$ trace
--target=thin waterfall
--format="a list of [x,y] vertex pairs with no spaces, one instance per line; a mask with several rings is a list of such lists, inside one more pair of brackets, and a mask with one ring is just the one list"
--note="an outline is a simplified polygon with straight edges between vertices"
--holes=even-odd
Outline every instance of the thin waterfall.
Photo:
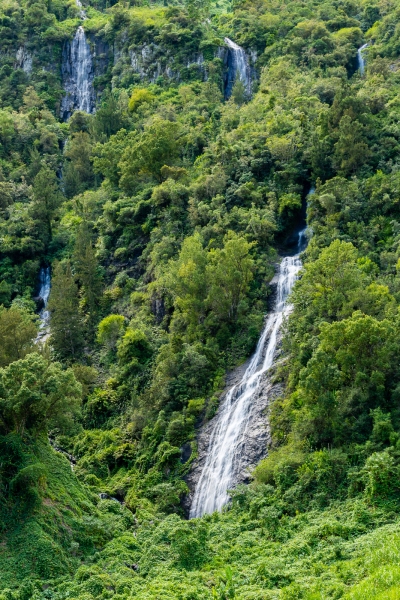
[[306,244],[305,229],[298,234],[297,254],[283,258],[279,267],[276,300],[274,310],[268,317],[254,354],[240,382],[230,389],[222,403],[215,418],[215,424],[210,438],[206,461],[196,486],[190,510],[190,518],[199,517],[206,513],[211,513],[222,508],[229,501],[228,490],[232,489],[243,466],[243,457],[246,451],[246,442],[251,433],[251,411],[253,400],[260,386],[263,374],[270,369],[274,362],[279,339],[279,333],[283,320],[291,313],[291,305],[287,303],[287,299],[297,278],[302,265],[300,255]]
[[42,308],[39,314],[40,319],[39,326],[39,330],[36,338],[35,343],[42,342],[46,340],[49,334],[49,329],[50,313],[47,309],[48,301],[51,289],[51,271],[50,267],[43,267],[40,269],[39,278],[40,288],[38,296],[38,299],[42,301]]
[[[62,72],[65,94],[61,106],[61,115],[63,120],[67,120],[75,110],[79,110],[89,113],[93,113],[95,107],[94,74],[94,69],[91,50],[85,34],[84,28],[79,26],[72,41],[64,43],[62,59]],[[86,19],[86,15],[80,0],[75,0],[82,20]]]
[[76,0],[76,4],[78,8],[80,18],[83,20],[87,19],[86,18],[86,13],[80,0]]
[[368,47],[368,43],[367,43],[358,48],[357,53],[358,70],[361,76],[363,76],[365,71],[365,60],[363,56],[363,51]]
[[244,49],[227,37],[224,40],[228,48],[228,70],[225,83],[225,98],[228,99],[231,95],[237,76],[243,84],[247,95],[251,96],[251,71],[247,54]]

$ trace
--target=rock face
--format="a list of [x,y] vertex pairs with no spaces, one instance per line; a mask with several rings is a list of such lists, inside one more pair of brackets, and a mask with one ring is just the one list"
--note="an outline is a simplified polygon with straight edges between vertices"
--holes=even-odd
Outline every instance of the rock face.
[[32,56],[24,46],[20,46],[16,54],[16,60],[15,67],[22,69],[29,77],[32,72]]
[[92,49],[92,55],[93,65],[95,77],[103,76],[107,71],[109,64],[111,60],[111,52],[110,47],[108,43],[102,39],[98,37],[93,35],[89,35],[90,44]]
[[[160,76],[170,80],[179,81],[181,77],[178,69],[174,70],[172,66],[173,62],[173,57],[164,52],[162,48],[153,43],[149,43],[129,50],[129,56],[130,66],[134,74],[138,76],[141,80],[147,80],[154,84]],[[207,80],[207,72],[203,55],[201,52],[187,57],[185,68],[189,70],[195,70],[197,75],[203,80]],[[120,59],[121,53],[117,51],[115,54],[115,59]]]
[[[178,82],[183,79],[191,80],[191,74],[206,82],[208,78],[208,67],[206,58],[201,51],[188,56],[184,59],[183,64],[177,65],[174,61],[174,56],[155,43],[145,43],[135,47],[131,47],[128,51],[118,47],[114,47],[114,63],[117,84],[118,71],[122,69],[125,74],[130,70],[139,80],[154,83],[160,77]],[[220,59],[222,63],[224,95],[227,100],[230,96],[237,76],[243,82],[247,96],[251,95],[252,82],[256,79],[255,65],[257,58],[256,52],[245,53],[245,50],[226,37],[225,41],[226,45],[214,50],[214,58]]]

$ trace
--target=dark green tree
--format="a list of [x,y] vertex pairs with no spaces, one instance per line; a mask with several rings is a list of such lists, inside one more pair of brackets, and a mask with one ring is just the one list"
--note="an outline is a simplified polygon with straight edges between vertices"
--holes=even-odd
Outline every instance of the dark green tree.
[[84,307],[89,316],[89,320],[92,321],[98,309],[103,286],[101,273],[93,244],[91,235],[88,226],[83,222],[78,231],[73,259],[77,278],[81,286],[81,291],[84,302]]
[[53,231],[53,221],[57,211],[62,201],[63,197],[60,191],[56,175],[49,167],[44,166],[35,177],[33,187],[33,198],[30,210],[31,215],[37,224],[37,235],[46,247],[52,239]]
[[51,313],[51,334],[50,341],[57,355],[64,360],[72,360],[79,356],[83,348],[83,324],[80,316],[78,288],[71,267],[70,261],[55,263],[52,284],[52,288],[48,306]]
[[77,382],[72,369],[64,370],[59,363],[51,363],[38,354],[30,354],[25,358],[12,363],[8,367],[0,369],[0,427],[4,436],[12,432],[22,436],[27,432],[35,434],[46,432],[49,427],[59,425],[73,417],[78,411],[82,392],[81,385]]
[[24,310],[17,307],[11,307],[8,310],[0,306],[0,366],[5,366],[14,361],[24,358],[28,353],[32,351],[34,346],[33,342],[38,330],[37,326],[34,322],[31,314]]
[[77,131],[68,142],[65,152],[66,163],[64,169],[65,194],[71,198],[89,188],[94,182],[94,174],[92,164],[90,159],[92,148],[92,144],[90,136],[86,131]]

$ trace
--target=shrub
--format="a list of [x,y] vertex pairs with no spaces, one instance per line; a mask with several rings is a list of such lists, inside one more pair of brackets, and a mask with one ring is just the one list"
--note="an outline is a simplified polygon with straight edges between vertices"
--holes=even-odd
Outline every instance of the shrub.
[[144,104],[148,104],[152,103],[155,97],[148,89],[143,88],[139,88],[134,90],[130,98],[128,105],[130,112],[136,112],[139,107]]
[[370,499],[387,498],[400,489],[400,475],[399,468],[391,454],[389,448],[381,452],[376,452],[367,459],[364,469],[366,484],[365,493]]
[[112,314],[103,319],[99,324],[98,327],[97,341],[101,344],[107,347],[108,350],[112,350],[116,348],[117,341],[123,329],[125,320],[122,315],[118,315]]

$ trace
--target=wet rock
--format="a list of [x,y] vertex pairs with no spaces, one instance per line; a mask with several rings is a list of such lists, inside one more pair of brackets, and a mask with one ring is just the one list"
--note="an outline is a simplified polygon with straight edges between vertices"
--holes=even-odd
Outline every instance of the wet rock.
[[257,52],[253,51],[247,52],[228,38],[225,38],[226,46],[218,48],[215,56],[222,61],[224,70],[224,93],[225,99],[229,99],[231,95],[237,76],[241,80],[245,88],[247,96],[250,97],[252,92],[252,85],[257,77],[256,65],[257,57]]
[[17,51],[16,56],[16,63],[14,67],[22,69],[28,76],[32,74],[32,63],[33,61],[32,56],[29,52],[24,46],[20,46]]
[[154,316],[157,323],[157,325],[161,323],[166,313],[166,312],[164,300],[165,299],[154,296],[151,300],[151,310]]
[[[237,475],[233,487],[243,483],[249,483],[251,479],[251,472],[260,461],[267,456],[271,438],[268,417],[268,410],[274,400],[283,394],[283,385],[279,383],[273,383],[273,374],[278,362],[269,371],[265,373],[256,393],[253,398],[249,419],[252,424],[251,429],[246,438],[244,447],[242,448]],[[218,417],[219,408],[216,415],[209,421],[199,426],[197,437],[198,455],[185,479],[190,491],[183,499],[182,504],[186,514],[188,515],[197,483],[201,475],[207,456],[211,435]],[[248,361],[227,375],[226,382],[226,387],[220,398],[220,405],[232,386],[238,384],[241,380],[249,362]],[[280,355],[278,350],[276,358]]]
[[181,463],[184,464],[191,458],[192,452],[192,447],[189,441],[182,446],[181,451]]

